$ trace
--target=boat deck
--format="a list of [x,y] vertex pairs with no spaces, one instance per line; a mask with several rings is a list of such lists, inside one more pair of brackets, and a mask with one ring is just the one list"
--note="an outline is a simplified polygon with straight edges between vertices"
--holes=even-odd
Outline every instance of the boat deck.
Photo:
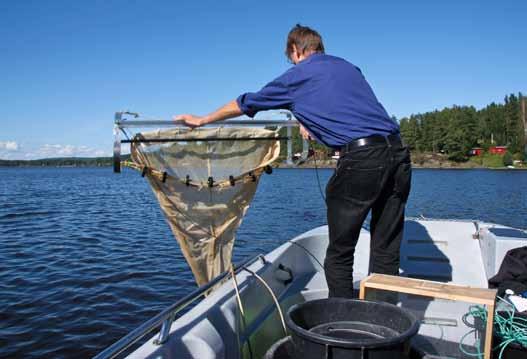
[[[242,270],[237,276],[241,300],[244,306],[245,316],[241,318],[232,279],[224,283],[192,309],[172,323],[167,341],[161,345],[155,344],[156,335],[128,356],[132,358],[236,358],[263,357],[267,349],[284,335],[276,308],[269,294],[250,272]],[[487,279],[496,272],[507,250],[526,244],[525,232],[506,227],[469,221],[454,221],[407,219],[405,226],[405,234],[401,249],[401,275],[411,277],[483,288],[487,288]],[[328,242],[327,227],[323,226],[307,232],[285,243],[265,256],[265,261],[256,261],[247,267],[250,271],[258,273],[272,289],[276,295],[284,314],[291,305],[308,300],[327,297],[327,288],[323,268],[326,247]],[[438,357],[469,358],[459,352],[459,339],[472,329],[463,322],[462,318],[471,304],[406,295],[399,295],[399,305],[412,311],[421,321],[421,329],[412,342],[421,356],[429,358]],[[362,229],[356,249],[354,272],[354,285],[358,290],[360,281],[368,275],[370,234],[368,230]],[[466,344],[469,348],[475,341],[475,335],[468,335]],[[507,229],[507,238],[496,234],[495,229]]]

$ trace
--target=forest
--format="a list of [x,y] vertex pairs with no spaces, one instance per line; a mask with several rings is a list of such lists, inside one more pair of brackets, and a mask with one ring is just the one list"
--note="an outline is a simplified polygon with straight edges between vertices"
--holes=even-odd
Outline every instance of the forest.
[[412,151],[419,153],[426,152],[446,154],[450,160],[461,162],[468,160],[470,151],[473,147],[480,147],[487,151],[490,146],[506,146],[509,153],[514,159],[523,160],[524,156],[525,135],[520,102],[521,94],[505,96],[503,103],[492,103],[479,110],[472,106],[454,106],[421,114],[414,114],[399,120],[402,138]]
[[[423,154],[434,155],[444,157],[453,162],[467,162],[470,158],[470,150],[476,147],[482,148],[487,153],[490,146],[508,146],[506,156],[496,156],[485,153],[484,160],[479,165],[495,167],[512,164],[513,160],[525,160],[524,147],[525,136],[520,101],[522,94],[517,95],[513,94],[505,96],[503,103],[492,103],[479,110],[472,106],[454,106],[421,114],[415,114],[399,119],[393,117],[393,120],[399,122],[402,139],[410,148],[413,157],[418,158]],[[301,152],[302,143],[297,127],[292,132],[294,153]],[[332,150],[318,144],[312,144],[313,148],[320,154],[331,155]],[[281,157],[286,158],[286,148],[285,141],[282,142]],[[281,136],[286,136],[286,131],[283,127],[280,132]]]

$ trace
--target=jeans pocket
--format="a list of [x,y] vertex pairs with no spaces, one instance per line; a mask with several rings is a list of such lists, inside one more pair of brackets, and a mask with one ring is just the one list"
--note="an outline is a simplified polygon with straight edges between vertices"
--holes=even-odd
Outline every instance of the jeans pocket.
[[383,174],[384,174],[384,166],[364,163],[364,161],[346,161],[341,163],[329,183],[327,189],[327,196],[334,197],[339,197],[343,199],[350,199],[363,202],[374,200],[378,195]]
[[397,168],[394,180],[395,182],[395,190],[396,194],[400,197],[403,202],[406,202],[409,196],[410,191],[411,187],[411,176],[412,172],[411,163],[402,162]]
[[350,174],[350,180],[346,184],[346,196],[361,201],[373,201],[378,195],[380,191],[380,186],[385,167],[379,166],[374,168],[364,168],[354,169]]

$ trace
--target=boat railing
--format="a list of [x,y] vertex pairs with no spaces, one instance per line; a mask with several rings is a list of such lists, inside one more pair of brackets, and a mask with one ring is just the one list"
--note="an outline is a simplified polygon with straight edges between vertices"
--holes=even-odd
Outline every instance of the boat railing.
[[[95,356],[94,359],[109,359],[114,358],[128,349],[142,339],[148,334],[161,326],[158,336],[154,341],[154,344],[159,345],[163,344],[168,339],[171,326],[177,315],[184,309],[206,294],[216,285],[220,283],[231,275],[230,271],[226,271],[215,278],[207,284],[200,287],[191,293],[187,295],[146,322]],[[246,268],[250,265],[259,260],[265,263],[265,257],[260,254],[249,258],[234,266],[234,271],[235,275]]]
[[[281,111],[278,114],[286,119],[235,119],[216,122],[214,124],[203,126],[207,127],[230,126],[245,127],[266,126],[279,128],[286,127],[286,136],[278,138],[287,142],[287,152],[286,163],[291,166],[294,166],[304,162],[307,158],[309,154],[309,143],[304,138],[300,156],[295,161],[293,151],[293,146],[292,127],[299,127],[299,123],[290,111]],[[166,127],[186,127],[182,122],[152,119],[141,119],[144,117],[139,113],[127,111],[115,112],[114,127],[114,137],[113,156],[114,172],[119,173],[121,166],[121,144],[135,141],[128,139],[121,139],[122,134],[127,135],[126,130],[131,128]]]

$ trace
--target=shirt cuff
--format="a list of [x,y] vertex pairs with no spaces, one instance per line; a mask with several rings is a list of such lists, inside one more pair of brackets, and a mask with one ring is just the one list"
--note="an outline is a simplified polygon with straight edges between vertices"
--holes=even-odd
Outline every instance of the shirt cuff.
[[248,94],[249,93],[247,93],[240,95],[236,100],[236,101],[241,111],[246,115],[251,118],[255,116],[258,111],[250,108],[246,103],[246,98]]

